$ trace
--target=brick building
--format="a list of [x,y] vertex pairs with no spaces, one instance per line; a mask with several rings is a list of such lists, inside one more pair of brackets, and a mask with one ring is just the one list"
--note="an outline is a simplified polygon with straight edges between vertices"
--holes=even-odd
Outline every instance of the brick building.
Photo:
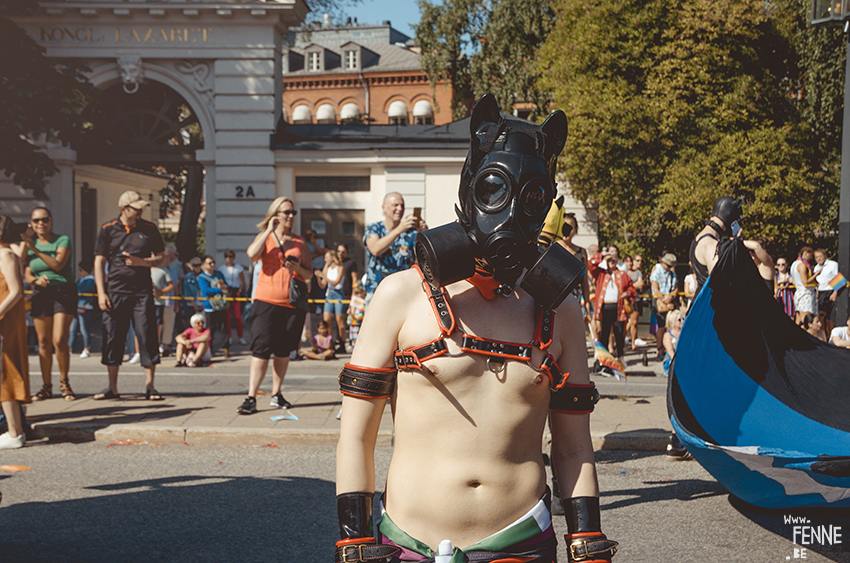
[[392,28],[388,20],[379,25],[359,24],[355,21],[335,26],[327,20],[319,28],[296,28],[290,35],[290,46],[283,48],[283,117],[291,124],[320,124],[359,123],[381,125],[433,124],[440,125],[451,122],[451,90],[447,83],[437,84],[435,100],[429,81],[419,65],[419,54],[411,38]]

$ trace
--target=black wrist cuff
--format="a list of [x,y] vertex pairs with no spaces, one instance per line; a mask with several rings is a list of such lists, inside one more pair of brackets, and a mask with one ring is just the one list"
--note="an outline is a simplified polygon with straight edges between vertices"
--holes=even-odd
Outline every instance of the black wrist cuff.
[[568,533],[572,534],[583,532],[601,532],[599,497],[577,497],[568,499],[568,502],[564,502],[565,515]]
[[372,502],[374,493],[360,492],[337,494],[337,503],[340,538],[345,539],[369,537],[373,537],[372,520]]

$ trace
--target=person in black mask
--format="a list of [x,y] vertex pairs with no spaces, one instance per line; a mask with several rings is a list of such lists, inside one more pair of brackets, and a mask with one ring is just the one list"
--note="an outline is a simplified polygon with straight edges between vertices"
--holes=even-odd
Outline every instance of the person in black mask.
[[[743,198],[735,199],[731,197],[723,196],[715,201],[710,218],[691,244],[689,257],[697,280],[696,294],[697,296],[718,260],[717,247],[721,237],[741,237],[743,213],[742,206]],[[758,240],[745,240],[744,244],[750,251],[756,261],[761,275],[766,280],[766,284],[772,291],[773,277],[773,260]]]
[[[558,244],[540,252],[535,241],[555,195],[555,161],[566,141],[566,115],[553,112],[542,126],[503,118],[494,97],[486,94],[475,106],[470,123],[472,140],[459,191],[458,222],[421,232],[416,243],[417,266],[382,280],[367,311],[352,358],[339,375],[344,410],[337,453],[337,500],[340,535],[334,560],[391,562],[432,560],[438,551],[451,553],[454,561],[531,560],[554,563],[557,551],[549,509],[550,498],[540,445],[547,420],[551,420],[553,469],[557,472],[566,512],[570,561],[609,562],[617,547],[600,530],[599,494],[589,429],[589,414],[599,396],[588,375],[583,321],[578,301],[568,293],[580,279],[583,265]],[[377,432],[389,397],[394,413],[394,446],[380,522],[373,529],[374,455]]]

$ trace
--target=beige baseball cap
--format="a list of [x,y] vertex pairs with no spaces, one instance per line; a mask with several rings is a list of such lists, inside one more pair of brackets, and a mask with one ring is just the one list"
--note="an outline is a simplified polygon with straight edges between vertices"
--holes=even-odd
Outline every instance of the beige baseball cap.
[[138,209],[143,209],[151,203],[143,198],[137,191],[128,190],[124,192],[120,197],[118,203],[119,208],[123,208],[129,206]]

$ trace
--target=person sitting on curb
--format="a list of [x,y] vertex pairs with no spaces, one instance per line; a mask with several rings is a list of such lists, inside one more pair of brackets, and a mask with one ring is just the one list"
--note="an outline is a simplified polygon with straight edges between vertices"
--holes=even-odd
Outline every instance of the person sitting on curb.
[[318,334],[313,336],[312,345],[311,349],[306,350],[302,353],[306,358],[317,360],[330,360],[335,358],[333,342],[333,336],[330,332],[329,324],[325,320],[318,322],[317,329]]
[[178,361],[175,367],[195,367],[210,363],[212,360],[210,345],[212,338],[212,333],[210,329],[205,327],[205,315],[202,313],[197,313],[191,317],[190,322],[191,326],[175,338],[177,344],[176,353]]

